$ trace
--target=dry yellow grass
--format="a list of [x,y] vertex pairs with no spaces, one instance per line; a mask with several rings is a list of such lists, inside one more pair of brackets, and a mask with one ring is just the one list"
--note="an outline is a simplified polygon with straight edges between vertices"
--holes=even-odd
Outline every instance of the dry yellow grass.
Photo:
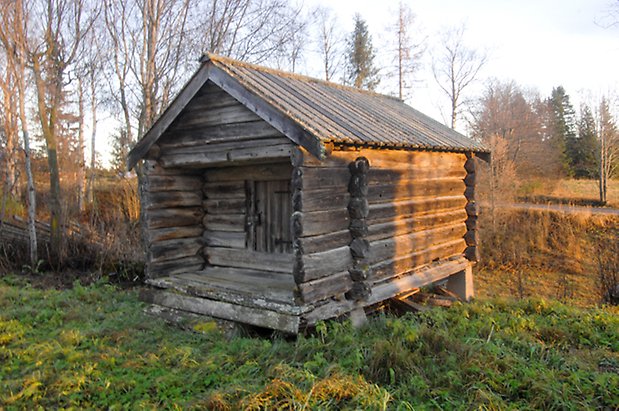
[[[599,199],[598,181],[594,180],[563,179],[556,181],[540,181],[540,180],[525,182],[522,186],[521,194],[529,198],[541,197],[550,200],[555,199],[564,202],[571,202],[576,203],[585,202],[597,202]],[[607,202],[607,206],[617,208],[619,208],[619,179],[608,181]]]

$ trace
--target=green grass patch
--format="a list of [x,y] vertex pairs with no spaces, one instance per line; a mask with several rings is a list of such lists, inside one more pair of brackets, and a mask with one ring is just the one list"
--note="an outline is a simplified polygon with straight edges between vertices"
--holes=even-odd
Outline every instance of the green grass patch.
[[86,287],[77,284],[68,291],[34,289],[17,276],[0,278],[0,409],[66,408],[157,409],[369,409],[570,409],[619,408],[619,313],[616,308],[584,309],[541,300],[504,301],[486,300],[397,318],[386,315],[373,318],[368,326],[355,330],[346,322],[321,322],[312,336],[301,336],[295,340],[229,337],[208,322],[196,328],[201,332],[182,331],[146,316],[134,293],[101,283]]

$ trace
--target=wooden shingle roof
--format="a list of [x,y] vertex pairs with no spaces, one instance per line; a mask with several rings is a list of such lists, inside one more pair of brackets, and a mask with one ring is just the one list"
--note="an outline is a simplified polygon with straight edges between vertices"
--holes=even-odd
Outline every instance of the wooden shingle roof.
[[325,144],[331,143],[348,145],[450,151],[470,151],[484,153],[489,152],[483,145],[459,133],[416,110],[398,99],[388,96],[242,62],[210,54],[204,58],[201,67],[169,107],[129,154],[128,163],[131,168],[141,159],[196,93],[209,79],[295,142],[320,158],[324,156]]

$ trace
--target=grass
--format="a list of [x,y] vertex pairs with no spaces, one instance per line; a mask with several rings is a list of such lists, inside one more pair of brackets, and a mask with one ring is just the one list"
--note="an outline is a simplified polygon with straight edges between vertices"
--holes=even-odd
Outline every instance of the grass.
[[[599,201],[599,193],[598,182],[594,180],[563,179],[556,181],[548,181],[536,180],[523,183],[519,194],[526,199],[545,202],[556,203],[569,203],[577,205],[596,205]],[[608,182],[607,203],[607,207],[619,208],[619,179],[615,179]]]
[[539,299],[479,301],[397,318],[385,314],[372,319],[369,325],[354,331],[347,322],[320,323],[313,334],[290,340],[275,336],[269,339],[244,336],[228,337],[211,321],[193,325],[198,332],[171,327],[147,317],[133,290],[121,290],[102,282],[86,287],[76,283],[71,290],[35,289],[19,276],[0,277],[0,409],[64,408],[156,409],[366,409],[370,410],[391,409],[617,409],[619,405],[619,311],[615,308],[579,308]]

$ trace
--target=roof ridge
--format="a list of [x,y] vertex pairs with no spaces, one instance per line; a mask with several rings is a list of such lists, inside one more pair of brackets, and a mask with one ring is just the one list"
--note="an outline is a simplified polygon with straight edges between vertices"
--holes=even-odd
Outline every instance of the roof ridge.
[[200,59],[201,64],[210,61],[219,62],[252,69],[279,76],[303,81],[319,83],[331,87],[353,92],[391,99],[400,102],[405,102],[397,97],[373,91],[358,88],[337,83],[301,74],[288,72],[280,69],[276,69],[256,64],[245,62],[228,57],[215,54],[209,52]]

